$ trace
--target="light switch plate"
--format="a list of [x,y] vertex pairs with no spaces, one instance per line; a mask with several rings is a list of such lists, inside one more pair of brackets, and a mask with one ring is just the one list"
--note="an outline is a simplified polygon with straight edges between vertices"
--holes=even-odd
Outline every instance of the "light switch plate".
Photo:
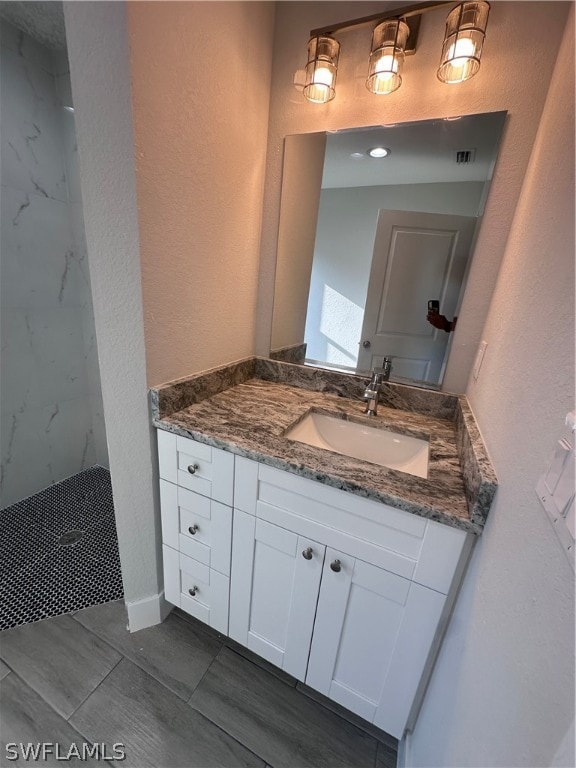
[[576,421],[569,413],[566,422],[570,430],[565,430],[566,434],[558,440],[549,466],[536,485],[536,492],[542,505],[546,511],[564,551],[573,569],[575,568],[575,504],[574,499],[575,493],[576,431],[575,427]]
[[482,341],[479,346],[478,350],[474,364],[473,371],[473,377],[475,381],[478,379],[479,374],[482,364],[487,346],[487,341]]

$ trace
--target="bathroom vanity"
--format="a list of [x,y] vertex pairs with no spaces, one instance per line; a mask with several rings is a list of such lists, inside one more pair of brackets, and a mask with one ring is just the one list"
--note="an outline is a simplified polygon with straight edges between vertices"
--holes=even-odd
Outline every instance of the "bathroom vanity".
[[[152,405],[158,433],[165,590],[166,599],[398,739],[413,722],[476,535],[480,533],[497,483],[464,398],[395,385],[387,385],[379,415],[367,420],[359,395],[363,380],[266,360],[253,359],[152,391]],[[288,438],[295,425],[316,412],[353,424],[418,438],[428,446],[427,477],[409,474]]]

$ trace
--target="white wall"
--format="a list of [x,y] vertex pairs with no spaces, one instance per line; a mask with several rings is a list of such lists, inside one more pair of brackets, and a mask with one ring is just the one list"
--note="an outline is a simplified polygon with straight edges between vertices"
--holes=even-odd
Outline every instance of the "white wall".
[[[307,358],[356,367],[379,212],[382,209],[413,211],[478,217],[485,185],[482,181],[462,183],[410,184],[322,190],[306,320]],[[276,304],[273,317],[276,324]]]
[[1,304],[2,347],[0,361],[2,371],[1,408],[2,462],[0,472],[1,506],[8,506],[98,462],[107,463],[103,416],[98,404],[100,396],[89,279],[84,256],[80,198],[75,198],[75,140],[73,115],[62,108],[61,88],[66,77],[66,56],[50,50],[2,20],[0,109],[2,117],[1,146],[2,165]]
[[309,136],[292,136],[287,139],[284,151],[285,157],[282,185],[282,213],[278,235],[278,266],[276,272],[274,315],[271,346],[274,350],[303,342],[310,278],[312,268],[326,141],[325,134],[320,133]]
[[[305,65],[308,32],[316,27],[398,6],[394,0],[387,3],[346,2],[280,2],[277,9],[270,114],[266,187],[261,253],[257,353],[266,354],[270,347],[274,279],[284,135],[502,110],[510,112],[489,197],[451,353],[457,369],[469,369],[477,348],[539,120],[553,66],[549,50],[554,50],[564,25],[567,3],[541,2],[493,2],[480,72],[468,82],[453,87],[439,82],[436,76],[447,11],[444,7],[423,15],[418,52],[405,61],[403,84],[397,92],[380,98],[369,93],[365,87],[367,49],[370,44],[369,28],[356,28],[341,34],[342,49],[335,100],[325,105],[310,104],[291,85],[294,72]],[[454,375],[449,364],[444,383],[445,388],[464,391],[467,380]]]
[[267,134],[274,11],[273,4],[257,2],[128,2],[132,86],[148,382],[151,386],[254,354],[254,345],[258,266]]
[[508,242],[483,337],[489,343],[478,382],[470,382],[467,393],[495,467],[500,486],[484,532],[476,548],[412,739],[409,766],[574,766],[574,575],[533,489],[546,466],[567,412],[574,409],[574,17],[571,13]]
[[148,411],[133,145],[127,27],[124,2],[71,2],[64,5],[80,162],[82,194],[105,416],[113,493],[125,598],[129,602],[158,594],[161,585],[160,530],[155,473],[155,444]]
[[156,594],[161,585],[160,540],[155,439],[148,414],[146,364],[151,385],[254,353],[255,315],[274,7],[269,3],[171,3],[65,2],[73,94],[75,99],[85,219],[119,545],[126,600],[132,603]]

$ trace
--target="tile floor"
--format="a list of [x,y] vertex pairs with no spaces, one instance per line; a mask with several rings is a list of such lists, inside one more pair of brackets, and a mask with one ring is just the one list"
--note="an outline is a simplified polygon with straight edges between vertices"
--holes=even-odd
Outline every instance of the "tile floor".
[[[5,765],[7,742],[57,742],[67,751],[72,743],[104,743],[110,753],[115,743],[124,744],[126,759],[118,764],[140,768],[201,768],[243,766],[283,768],[321,767],[326,768],[395,768],[397,742],[309,689],[208,627],[176,610],[161,625],[133,634],[127,632],[123,601],[117,601],[0,632],[0,703],[1,765]],[[70,760],[71,765],[107,764]],[[61,765],[54,757],[38,764]]]
[[102,467],[94,466],[0,511],[0,630],[58,615],[122,597],[123,591],[111,486],[109,471]]

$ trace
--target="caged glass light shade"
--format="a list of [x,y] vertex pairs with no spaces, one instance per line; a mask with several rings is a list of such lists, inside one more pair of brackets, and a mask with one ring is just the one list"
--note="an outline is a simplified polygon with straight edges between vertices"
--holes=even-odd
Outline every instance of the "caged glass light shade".
[[441,61],[437,74],[438,78],[443,82],[450,84],[461,83],[475,75],[480,67],[480,61],[490,7],[489,2],[464,2],[453,9],[447,18]]
[[325,103],[333,99],[335,95],[335,87],[340,47],[340,42],[328,36],[318,36],[310,39],[308,46],[308,59],[306,67],[306,77],[303,91],[305,98],[314,103]]
[[409,33],[409,28],[407,24],[400,20],[395,19],[382,22],[374,29],[370,56],[368,76],[366,82],[367,89],[374,94],[382,95],[391,93],[399,88],[402,82],[401,74],[404,62],[405,48]]

